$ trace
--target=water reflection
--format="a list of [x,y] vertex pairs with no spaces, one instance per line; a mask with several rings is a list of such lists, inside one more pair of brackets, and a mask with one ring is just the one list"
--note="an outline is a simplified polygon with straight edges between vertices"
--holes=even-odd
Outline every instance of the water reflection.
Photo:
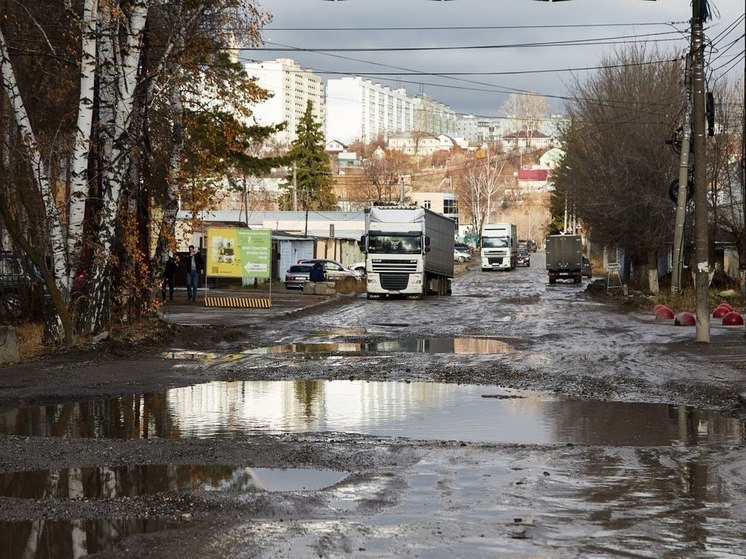
[[126,518],[103,520],[62,520],[42,519],[30,521],[8,522],[0,522],[0,557],[11,559],[40,559],[44,558],[67,559],[74,559],[108,550],[121,539],[132,534],[154,532],[177,526],[176,522],[168,522],[161,520],[140,518],[136,519]]
[[653,446],[673,444],[740,444],[746,440],[744,422],[709,411],[657,404],[613,403],[561,399],[534,392],[509,390],[496,387],[415,382],[315,381],[269,381],[225,382],[221,381],[174,389],[160,393],[107,400],[17,409],[0,413],[0,431],[5,434],[119,438],[126,439],[160,437],[238,438],[256,434],[298,432],[347,432],[426,439],[529,444],[568,443],[598,445]]
[[[148,464],[116,467],[103,466],[5,473],[0,475],[0,496],[9,498],[57,501],[71,500],[87,502],[181,491],[214,491],[240,493],[255,491],[315,491],[336,484],[346,476],[345,472],[329,470],[301,469],[255,468],[220,465],[193,465]],[[118,518],[99,521],[38,519],[0,523],[0,557],[31,559],[48,557],[63,558],[76,558],[107,550],[124,537],[132,534],[157,531],[177,526],[177,522],[140,518]]]
[[243,466],[211,465],[146,464],[115,467],[105,466],[17,472],[0,474],[0,496],[25,499],[109,499],[125,497],[129,498],[172,491],[213,491],[236,492],[259,491],[305,491],[322,489],[338,482],[345,477],[346,473],[332,470],[253,468]]
[[410,339],[390,340],[375,342],[332,342],[279,344],[245,351],[245,354],[311,353],[355,353],[364,352],[368,353],[383,352],[468,354],[481,355],[505,353],[515,351],[509,344],[501,340],[489,338],[437,338],[433,339]]

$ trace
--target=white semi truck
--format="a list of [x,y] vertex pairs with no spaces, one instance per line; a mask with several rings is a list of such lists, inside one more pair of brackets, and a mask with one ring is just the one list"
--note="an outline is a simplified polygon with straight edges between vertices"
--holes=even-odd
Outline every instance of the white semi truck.
[[397,296],[420,299],[426,294],[447,295],[451,293],[451,282],[454,271],[454,251],[455,221],[419,206],[399,205],[376,205],[365,211],[366,230],[360,241],[361,250],[366,254],[366,277],[368,298],[379,298]]
[[512,270],[516,268],[517,262],[517,229],[515,224],[507,223],[484,224],[481,239],[481,267],[482,271],[494,270]]

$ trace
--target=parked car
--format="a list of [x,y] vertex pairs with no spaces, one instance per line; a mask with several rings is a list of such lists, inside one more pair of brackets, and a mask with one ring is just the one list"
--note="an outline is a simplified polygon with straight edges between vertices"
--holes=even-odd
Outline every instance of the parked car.
[[519,248],[516,252],[516,266],[524,266],[529,267],[531,258],[530,254],[528,250],[524,248]]
[[22,259],[9,252],[4,251],[0,253],[0,315],[6,318],[14,320],[21,318],[24,314],[30,312],[38,306],[42,299],[44,292],[43,282],[38,273],[30,273],[24,266]]
[[305,259],[298,262],[300,263],[312,265],[317,262],[322,263],[327,281],[340,281],[349,278],[358,281],[362,281],[364,276],[359,272],[343,265],[343,264],[337,261],[328,259]]
[[309,280],[309,277],[313,264],[295,264],[290,266],[286,272],[285,279],[285,283],[286,289],[303,289],[304,284]]
[[457,262],[462,263],[472,259],[472,255],[469,253],[458,249],[454,249],[454,261]]
[[470,246],[465,243],[457,242],[453,244],[455,249],[460,251],[465,252],[471,255],[473,254],[473,247]]
[[593,277],[592,276],[592,265],[590,261],[586,256],[582,256],[581,271],[581,276],[589,278]]
[[362,275],[364,276],[366,273],[366,266],[365,262],[357,262],[348,267],[356,271]]
[[518,248],[524,248],[530,252],[537,252],[537,246],[536,242],[530,239],[518,239],[517,244]]

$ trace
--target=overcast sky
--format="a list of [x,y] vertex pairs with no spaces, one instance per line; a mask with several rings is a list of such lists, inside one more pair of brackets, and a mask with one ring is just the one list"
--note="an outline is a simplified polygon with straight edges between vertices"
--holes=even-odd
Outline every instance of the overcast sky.
[[[273,15],[273,21],[264,29],[265,50],[242,51],[245,60],[257,61],[290,58],[320,75],[324,81],[344,75],[359,75],[387,86],[405,88],[410,94],[423,93],[461,113],[489,116],[502,116],[501,107],[511,93],[531,91],[545,95],[553,112],[560,112],[569,82],[588,75],[588,68],[599,65],[605,53],[610,54],[631,40],[655,42],[670,59],[687,51],[692,10],[690,0],[577,0],[551,3],[532,0],[259,0],[262,8]],[[704,28],[715,48],[708,52],[710,80],[727,73],[731,79],[742,79],[744,71],[744,0],[709,0],[713,16]],[[581,40],[592,44],[563,46],[555,43]],[[325,49],[375,49],[369,51]]]

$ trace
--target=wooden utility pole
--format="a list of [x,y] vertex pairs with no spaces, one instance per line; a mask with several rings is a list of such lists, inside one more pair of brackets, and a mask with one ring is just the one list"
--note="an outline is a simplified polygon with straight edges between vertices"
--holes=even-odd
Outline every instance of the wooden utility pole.
[[708,210],[705,159],[705,103],[704,54],[704,39],[703,22],[709,13],[708,0],[693,0],[692,33],[692,50],[691,54],[692,68],[693,135],[694,165],[694,187],[696,248],[695,249],[696,283],[696,341],[710,343],[709,284]]

